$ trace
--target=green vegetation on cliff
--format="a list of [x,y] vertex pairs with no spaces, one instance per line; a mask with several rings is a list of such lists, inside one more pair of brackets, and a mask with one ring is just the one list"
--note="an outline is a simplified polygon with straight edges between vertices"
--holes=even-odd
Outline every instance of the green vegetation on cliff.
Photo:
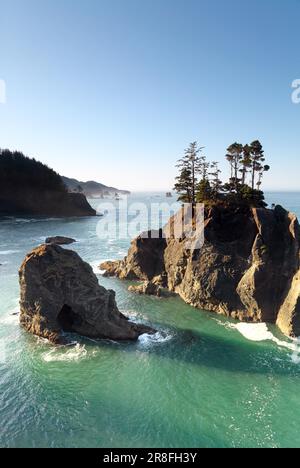
[[183,157],[178,162],[179,173],[174,187],[179,196],[179,200],[185,203],[203,203],[207,205],[226,204],[248,205],[255,207],[265,207],[264,195],[261,189],[263,176],[270,168],[265,162],[265,158],[263,148],[260,142],[256,140],[249,145],[243,145],[238,143],[234,143],[228,147],[227,151],[226,158],[230,166],[230,179],[224,184],[220,178],[221,171],[217,161],[210,163],[203,154],[203,147],[199,147],[198,143],[194,142],[190,144]]
[[66,192],[66,188],[59,174],[44,164],[32,158],[27,157],[22,153],[17,151],[13,152],[7,149],[1,150],[0,148],[0,192],[14,190],[18,188],[26,189],[27,188],[44,191],[46,190],[60,192]]
[[21,152],[6,150],[0,150],[0,215],[16,215],[16,214],[49,216],[92,216],[97,213],[91,207],[82,193],[68,193],[67,189],[60,175],[44,164],[34,159],[27,157]]

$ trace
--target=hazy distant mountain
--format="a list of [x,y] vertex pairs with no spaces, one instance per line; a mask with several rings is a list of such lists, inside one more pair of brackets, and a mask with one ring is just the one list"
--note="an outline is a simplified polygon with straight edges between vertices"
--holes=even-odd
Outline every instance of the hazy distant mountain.
[[125,195],[130,193],[129,191],[117,189],[117,188],[105,186],[105,185],[94,181],[90,181],[84,182],[66,177],[62,176],[62,180],[70,192],[76,192],[81,188],[84,194],[88,197],[93,198],[97,198],[103,196],[107,196],[112,195],[117,193]]

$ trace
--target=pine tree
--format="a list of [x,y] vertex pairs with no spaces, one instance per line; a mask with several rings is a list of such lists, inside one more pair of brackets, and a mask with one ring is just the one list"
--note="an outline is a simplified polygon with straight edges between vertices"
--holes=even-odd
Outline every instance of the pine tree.
[[242,145],[238,143],[234,143],[228,147],[227,152],[226,159],[229,161],[231,169],[231,178],[230,182],[233,186],[236,192],[238,191],[238,186],[240,182],[239,174],[243,158],[243,145]]
[[204,155],[200,157],[200,171],[201,180],[208,181],[209,172],[208,172],[210,168],[210,164],[208,161],[207,163],[206,156]]
[[241,180],[241,184],[244,185],[246,184],[246,178],[248,171],[248,170],[251,166],[251,148],[247,143],[243,148],[243,157],[241,161],[242,167],[240,170],[242,176]]
[[219,168],[219,163],[215,161],[213,162],[212,162],[210,167],[211,167],[212,172],[210,174],[212,177],[211,183],[212,195],[215,200],[217,199],[222,187],[222,182],[219,177],[221,173],[221,171]]
[[181,170],[180,175],[176,178],[176,182],[174,188],[174,189],[179,195],[178,200],[183,202],[186,203],[192,203],[192,175],[190,170],[186,168],[183,167]]
[[264,172],[266,172],[270,170],[270,166],[268,165],[264,165],[263,167],[262,165],[258,171],[258,180],[256,186],[257,186],[257,190],[260,190],[261,188],[263,176]]
[[212,197],[212,192],[211,188],[210,183],[207,179],[203,179],[198,183],[197,188],[196,201],[199,203],[203,203],[211,199]]
[[262,163],[265,161],[264,153],[263,148],[261,144],[257,139],[256,141],[252,142],[250,146],[251,168],[251,187],[253,191],[255,188],[255,184],[256,174],[260,174],[264,167]]
[[189,146],[185,151],[184,155],[179,161],[177,166],[180,170],[180,175],[176,178],[177,182],[175,186],[175,190],[180,194],[180,198],[181,202],[184,199],[191,203],[196,204],[196,193],[197,177],[203,169],[203,157],[198,156],[202,151],[204,147],[198,147],[198,142],[192,142]]

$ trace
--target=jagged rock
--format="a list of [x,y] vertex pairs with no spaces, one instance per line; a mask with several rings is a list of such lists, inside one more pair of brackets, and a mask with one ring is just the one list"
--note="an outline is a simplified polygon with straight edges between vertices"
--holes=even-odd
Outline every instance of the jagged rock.
[[198,308],[212,311],[244,321],[276,323],[284,333],[293,336],[300,336],[300,243],[299,226],[296,216],[277,206],[272,210],[263,208],[233,207],[217,206],[205,211],[204,234],[204,243],[201,249],[192,249],[188,237],[177,238],[173,235],[175,226],[182,217],[181,211],[170,220],[164,231],[164,238],[154,240],[138,238],[132,242],[127,258],[120,262],[110,262],[107,269],[107,274],[127,279],[136,279],[158,283],[181,296],[184,301]]
[[147,281],[140,285],[133,285],[129,286],[128,290],[131,292],[135,292],[135,293],[153,296],[160,297],[162,296],[162,288],[158,285],[152,282]]
[[69,245],[76,242],[76,240],[74,239],[62,236],[53,236],[55,237],[50,237],[46,238],[45,243],[48,244],[67,245]]
[[149,233],[153,238],[150,239],[145,237],[149,235],[148,233],[144,233],[135,240],[133,241],[127,257],[123,261],[107,262],[101,264],[99,268],[106,271],[105,276],[117,276],[121,279],[135,280],[139,279],[147,281],[158,275],[160,275],[164,265],[163,253],[166,246],[166,240],[163,238],[159,238],[159,231],[154,231]]
[[76,252],[71,251],[54,244],[44,244],[27,255],[19,271],[20,289],[20,323],[25,329],[34,334],[48,339],[56,343],[63,342],[64,332],[74,332],[92,338],[99,338],[118,340],[136,340],[140,334],[153,332],[149,327],[129,322],[126,317],[119,312],[115,299],[115,293],[100,286],[89,264],[85,263]]

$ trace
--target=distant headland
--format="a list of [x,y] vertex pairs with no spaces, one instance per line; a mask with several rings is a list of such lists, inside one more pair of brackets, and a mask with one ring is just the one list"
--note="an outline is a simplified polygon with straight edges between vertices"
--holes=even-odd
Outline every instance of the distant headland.
[[117,188],[107,186],[98,182],[92,181],[83,182],[76,179],[66,177],[62,176],[63,182],[70,192],[84,193],[85,196],[89,198],[102,198],[109,197],[116,194],[125,195],[129,195],[130,191],[125,190],[121,190]]

